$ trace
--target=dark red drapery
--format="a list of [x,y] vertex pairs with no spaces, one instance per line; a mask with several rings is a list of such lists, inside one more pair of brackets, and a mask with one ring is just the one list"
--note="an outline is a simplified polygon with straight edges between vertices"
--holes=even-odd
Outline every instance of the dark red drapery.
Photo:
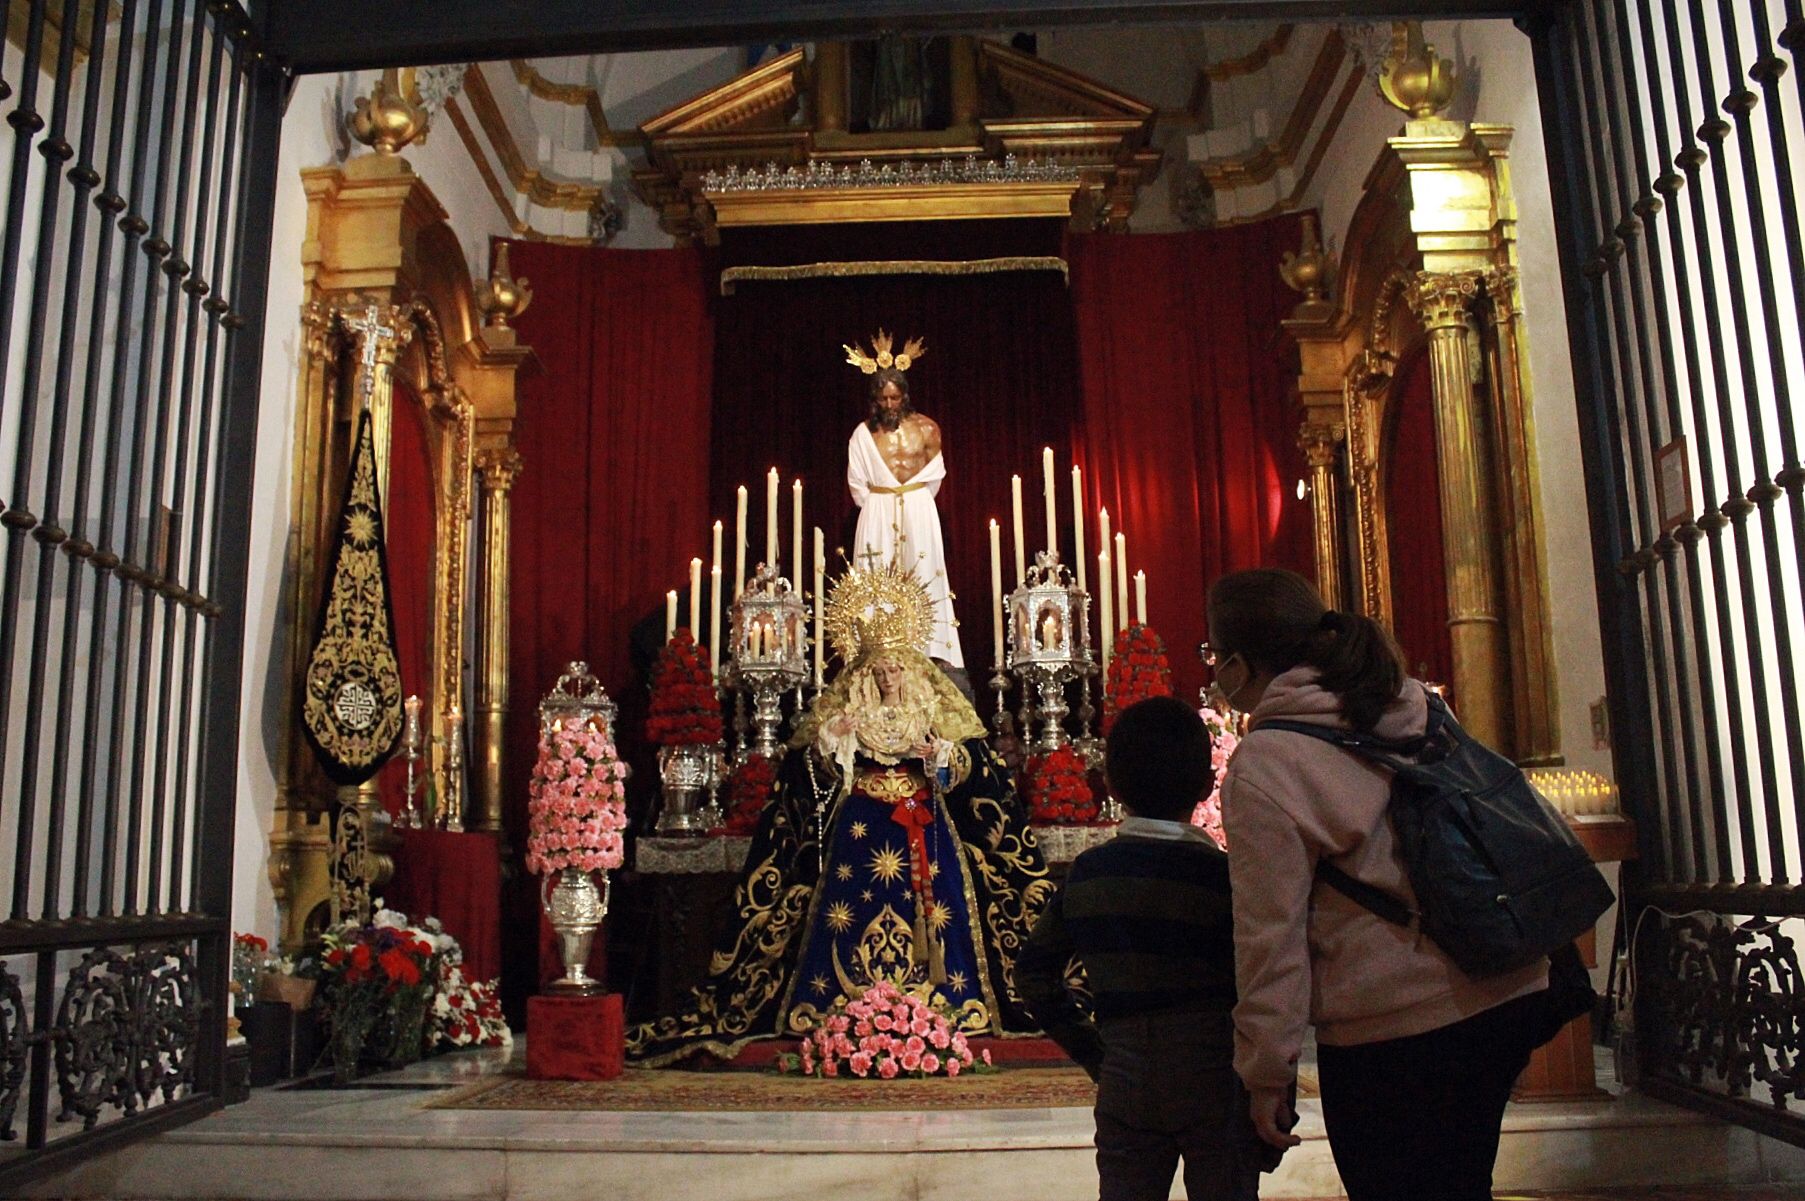
[[[857,516],[845,484],[847,441],[868,412],[868,379],[846,360],[841,344],[868,340],[880,326],[903,339],[923,337],[928,351],[908,372],[913,402],[942,426],[948,476],[937,497],[964,654],[975,685],[981,688],[992,664],[987,521],[994,516],[1003,521],[1007,557],[1011,473],[1024,476],[1030,549],[1044,542],[1040,475],[1041,447],[1052,446],[1060,463],[1068,465],[1079,405],[1071,304],[1063,277],[1054,271],[1021,271],[987,275],[832,278],[746,283],[717,301],[712,509],[729,527],[729,561],[735,487],[747,484],[752,500],[749,565],[763,556],[763,479],[771,465],[782,471],[781,555],[790,558],[789,481],[798,475],[805,481],[805,521],[825,530],[832,575],[840,566],[835,547],[850,547]],[[1042,222],[975,222],[892,226],[880,234],[893,247],[930,246],[940,257],[995,257],[985,227],[993,227],[1009,253],[1059,253],[1059,230]],[[818,247],[819,230],[761,230],[760,262],[781,261],[849,249]],[[1061,510],[1069,525],[1069,486],[1062,475]]]
[[1147,570],[1150,624],[1166,638],[1180,695],[1193,696],[1205,680],[1195,649],[1204,636],[1204,596],[1210,582],[1225,571],[1265,564],[1313,573],[1309,503],[1295,494],[1305,470],[1296,443],[1297,415],[1287,399],[1295,356],[1278,323],[1298,301],[1275,271],[1282,252],[1299,244],[1299,219],[1289,216],[1220,230],[1161,235],[1078,235],[1068,241],[1083,387],[1082,457],[1093,511],[1087,515],[1090,564],[1095,569],[1097,507],[1108,507],[1116,529],[1125,532],[1130,571]]
[[[430,689],[436,525],[434,484],[425,412],[406,380],[396,380],[392,389],[389,473],[384,515],[397,652],[404,695],[420,695],[426,713],[430,713],[433,705]],[[381,769],[378,782],[383,802],[392,814],[404,806],[406,763],[399,751]]]
[[1452,686],[1452,653],[1449,629],[1437,449],[1431,377],[1427,351],[1419,348],[1400,361],[1394,377],[1387,453],[1384,472],[1394,630],[1412,673]]
[[[585,658],[622,709],[617,733],[637,769],[630,788],[656,788],[642,756],[632,755],[645,706],[629,670],[627,630],[687,573],[687,560],[706,544],[713,327],[699,253],[684,250],[644,251],[575,248],[514,241],[510,265],[532,282],[536,303],[516,321],[522,341],[536,349],[545,371],[521,384],[516,444],[524,464],[512,494],[509,679],[511,704],[506,742],[504,816],[509,843],[524,846],[527,784],[536,755],[537,703],[572,658]],[[538,927],[536,880],[528,877],[509,891],[505,915],[515,934],[503,940],[508,991],[517,997],[557,960],[536,954],[540,941],[520,934]]]

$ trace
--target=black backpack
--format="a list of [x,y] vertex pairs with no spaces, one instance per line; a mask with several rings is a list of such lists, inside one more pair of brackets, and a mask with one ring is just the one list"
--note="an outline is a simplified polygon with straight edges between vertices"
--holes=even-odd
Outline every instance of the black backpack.
[[1418,927],[1468,975],[1477,978],[1506,974],[1559,951],[1566,958],[1572,945],[1615,900],[1609,885],[1565,821],[1510,761],[1474,740],[1460,727],[1441,698],[1430,693],[1428,724],[1421,738],[1397,741],[1307,722],[1265,721],[1257,730],[1287,730],[1332,743],[1394,772],[1388,813],[1418,908],[1412,911],[1401,899],[1356,879],[1326,861],[1318,863],[1318,877],[1389,923]]

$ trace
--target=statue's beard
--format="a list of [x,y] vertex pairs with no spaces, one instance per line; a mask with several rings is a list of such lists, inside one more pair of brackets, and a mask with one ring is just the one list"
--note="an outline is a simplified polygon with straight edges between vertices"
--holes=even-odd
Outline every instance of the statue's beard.
[[902,404],[898,405],[894,410],[888,410],[879,405],[874,404],[871,412],[870,425],[874,431],[880,429],[892,432],[899,429],[904,420],[913,410],[908,401],[904,400]]

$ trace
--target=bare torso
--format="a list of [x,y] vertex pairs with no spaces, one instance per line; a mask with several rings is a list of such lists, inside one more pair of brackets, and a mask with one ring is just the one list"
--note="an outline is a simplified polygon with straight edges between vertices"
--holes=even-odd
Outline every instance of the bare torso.
[[941,432],[936,422],[917,411],[906,416],[895,430],[878,429],[872,434],[881,457],[899,483],[906,484],[941,451]]

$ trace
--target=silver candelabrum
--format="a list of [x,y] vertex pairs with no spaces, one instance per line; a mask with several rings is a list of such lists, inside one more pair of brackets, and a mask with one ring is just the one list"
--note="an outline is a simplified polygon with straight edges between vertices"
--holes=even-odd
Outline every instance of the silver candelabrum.
[[[1052,550],[1039,553],[1025,580],[1007,599],[1006,665],[1022,687],[1022,736],[1039,753],[1049,752],[1069,741],[1064,721],[1069,712],[1064,691],[1069,682],[1088,679],[1092,668],[1088,613],[1090,600]],[[1090,740],[1089,722],[1080,741]]]
[[752,753],[775,759],[781,747],[782,697],[792,689],[800,689],[810,678],[810,640],[807,611],[802,594],[762,563],[733,607],[731,622],[731,661],[727,674],[732,684],[750,695],[752,703],[752,735],[749,746],[742,741],[740,756]]

